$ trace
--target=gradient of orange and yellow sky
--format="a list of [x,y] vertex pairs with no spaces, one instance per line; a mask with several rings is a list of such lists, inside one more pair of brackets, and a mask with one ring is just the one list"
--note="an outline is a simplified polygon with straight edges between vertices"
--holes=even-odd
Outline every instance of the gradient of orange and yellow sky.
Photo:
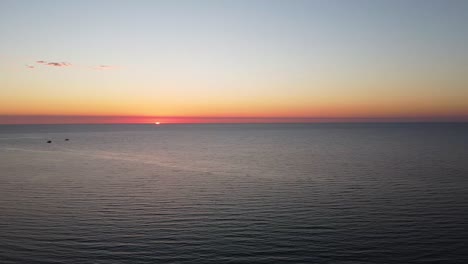
[[184,122],[293,122],[348,121],[468,121],[468,15],[468,1],[462,1],[253,1],[20,1],[4,0],[0,5],[0,123],[83,123]]

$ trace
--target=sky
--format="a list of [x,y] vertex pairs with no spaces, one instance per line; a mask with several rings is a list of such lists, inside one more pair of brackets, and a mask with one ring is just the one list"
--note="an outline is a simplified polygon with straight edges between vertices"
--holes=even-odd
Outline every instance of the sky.
[[179,1],[57,0],[26,1],[20,0],[1,0],[0,5],[0,123],[69,123],[226,122],[431,121],[468,121],[468,1],[446,0],[435,1],[429,0],[341,0],[306,1],[294,0]]

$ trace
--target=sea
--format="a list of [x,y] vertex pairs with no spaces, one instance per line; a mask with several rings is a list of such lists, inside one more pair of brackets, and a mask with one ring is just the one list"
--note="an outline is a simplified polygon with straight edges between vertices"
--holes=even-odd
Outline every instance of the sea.
[[468,123],[324,123],[320,124],[202,124],[22,125],[0,125],[0,263],[218,263],[468,263]]

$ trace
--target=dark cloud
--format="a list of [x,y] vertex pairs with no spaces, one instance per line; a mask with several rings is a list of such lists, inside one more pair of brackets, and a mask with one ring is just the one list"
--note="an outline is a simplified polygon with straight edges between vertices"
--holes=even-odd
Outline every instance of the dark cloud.
[[[41,60],[37,60],[36,63],[42,65],[42,66],[59,67],[68,67],[72,66],[72,63],[66,62],[49,61]],[[99,70],[109,70],[114,69],[117,67],[110,65],[102,64],[93,67],[89,67],[89,68],[93,68]],[[37,66],[30,65],[26,65],[26,67],[30,68],[34,68]]]
[[49,66],[60,67],[66,67],[71,66],[71,64],[66,62],[47,62],[46,66],[47,65]]
[[40,61],[36,61],[36,63],[45,65],[49,66],[58,67],[67,67],[72,65],[71,63],[65,62],[50,62],[42,60],[38,60]]

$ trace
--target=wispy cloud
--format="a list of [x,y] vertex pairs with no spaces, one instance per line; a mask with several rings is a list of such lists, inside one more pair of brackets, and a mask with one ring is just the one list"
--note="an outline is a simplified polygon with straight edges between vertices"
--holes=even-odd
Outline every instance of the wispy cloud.
[[95,67],[95,69],[100,70],[111,70],[116,68],[115,66],[109,65],[99,65]]
[[61,67],[66,67],[71,66],[71,64],[66,62],[50,62],[46,64],[50,66]]
[[[39,60],[35,61],[36,65],[28,64],[27,63],[26,67],[32,69],[38,67],[36,66],[51,67],[59,67],[57,68],[65,67],[69,67],[73,66],[76,67],[75,65],[69,62],[45,61],[47,60]],[[116,69],[117,67],[112,65],[102,64],[95,66],[83,66],[82,64],[81,68],[85,68],[97,70],[107,70]],[[79,65],[78,68],[80,68]]]
[[72,66],[72,64],[67,62],[51,62],[40,60],[38,61],[36,61],[36,63],[48,66],[59,67],[67,67]]

